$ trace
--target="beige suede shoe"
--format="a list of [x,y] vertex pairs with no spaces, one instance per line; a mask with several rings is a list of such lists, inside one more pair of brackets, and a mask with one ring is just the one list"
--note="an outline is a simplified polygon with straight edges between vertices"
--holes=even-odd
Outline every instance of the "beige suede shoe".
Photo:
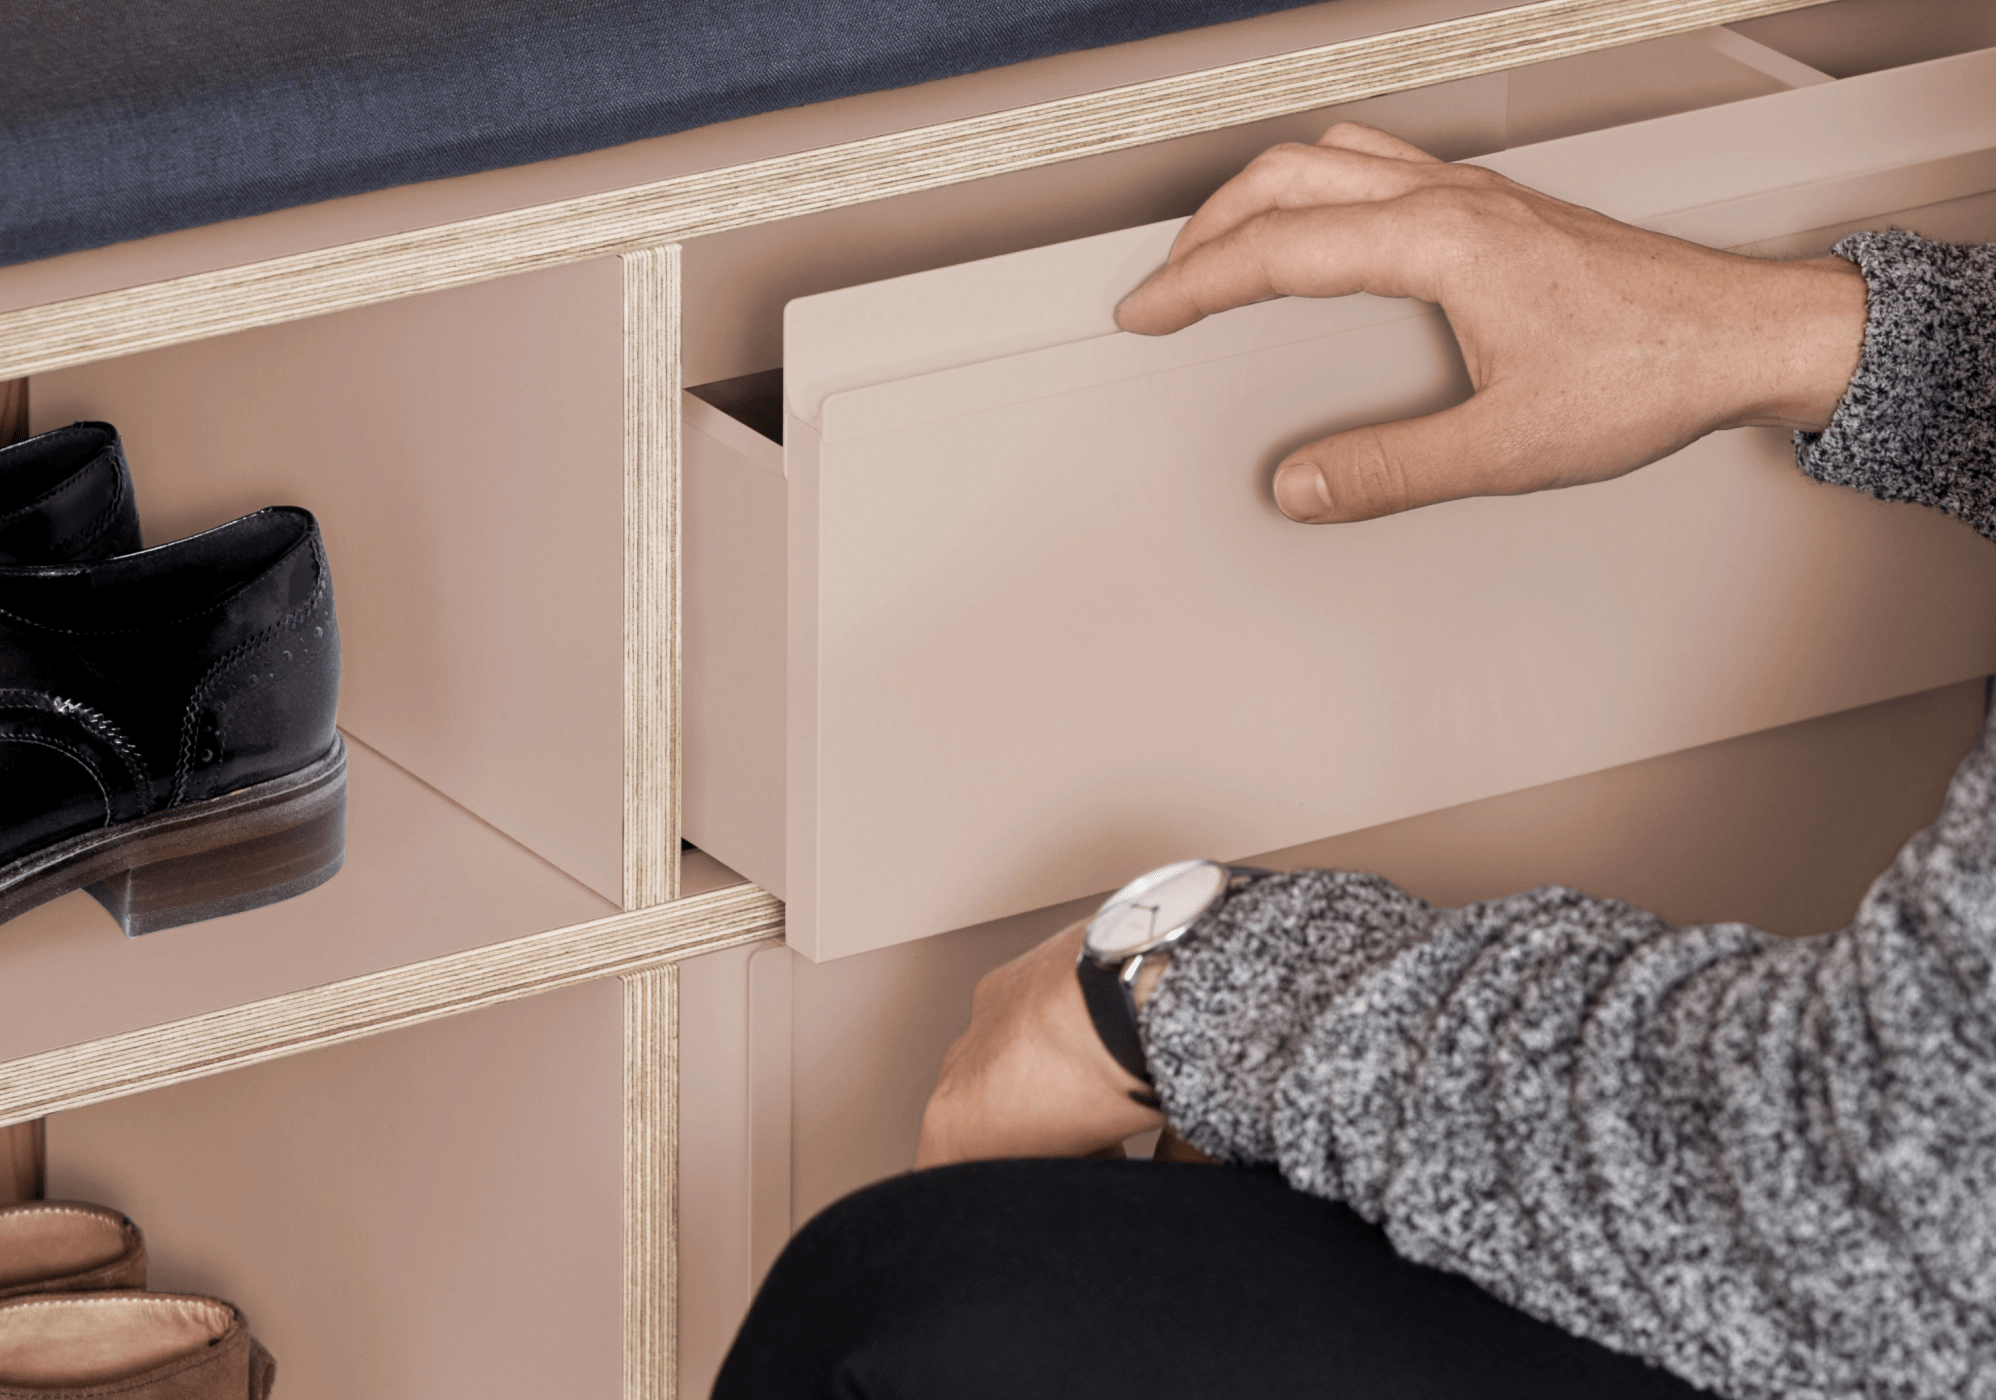
[[30,1294],[144,1288],[146,1280],[146,1254],[142,1233],[127,1217],[116,1211],[83,1202],[37,1201],[0,1207],[0,1300]]
[[243,1317],[226,1301],[187,1295],[124,1291],[71,1294],[42,1294],[0,1302],[0,1400],[81,1400],[86,1397],[126,1400],[266,1400],[274,1380],[275,1362],[250,1335]]

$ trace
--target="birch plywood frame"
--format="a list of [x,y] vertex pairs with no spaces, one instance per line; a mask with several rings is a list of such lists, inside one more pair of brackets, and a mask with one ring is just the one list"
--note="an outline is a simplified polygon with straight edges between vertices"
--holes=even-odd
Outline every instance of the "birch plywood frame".
[[623,259],[625,292],[624,892],[625,908],[640,909],[677,898],[679,891],[680,811],[680,303],[680,250],[676,245],[626,254]]
[[678,968],[668,964],[624,976],[624,1400],[670,1400],[676,1391],[677,1221]]

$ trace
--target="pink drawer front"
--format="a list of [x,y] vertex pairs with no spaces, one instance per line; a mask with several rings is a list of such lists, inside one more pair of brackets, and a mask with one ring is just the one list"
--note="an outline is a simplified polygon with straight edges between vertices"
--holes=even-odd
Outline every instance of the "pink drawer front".
[[[1720,433],[1631,478],[1537,497],[1462,502],[1361,525],[1311,529],[1284,521],[1268,499],[1270,469],[1287,449],[1327,430],[1445,406],[1468,391],[1447,323],[1432,306],[1365,297],[1244,307],[1162,340],[1116,333],[1111,308],[1164,256],[1175,221],[796,300],[786,318],[784,446],[691,399],[687,424],[689,837],[788,900],[790,941],[815,959],[880,947],[1110,888],[1146,865],[1193,854],[1237,858],[1996,671],[1996,551],[1942,516],[1813,484],[1796,472],[1784,433]],[[1824,248],[1840,225],[1894,222],[1957,238],[1996,235],[1996,50],[1511,150],[1484,163],[1576,202],[1713,246]]]

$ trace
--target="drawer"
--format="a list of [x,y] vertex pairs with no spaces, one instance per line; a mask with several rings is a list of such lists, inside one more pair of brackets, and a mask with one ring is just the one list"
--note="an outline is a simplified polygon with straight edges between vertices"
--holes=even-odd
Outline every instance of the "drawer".
[[[1996,671],[1996,552],[1943,516],[1813,484],[1796,473],[1785,433],[1720,433],[1621,481],[1537,496],[1460,502],[1365,524],[1313,529],[1285,521],[1268,498],[1271,468],[1293,446],[1334,429],[1444,407],[1468,392],[1458,352],[1435,307],[1372,297],[1264,302],[1158,340],[1116,333],[1111,308],[1163,258],[1176,220],[791,301],[785,323],[781,447],[751,408],[687,399],[687,835],[787,900],[790,941],[814,959],[854,953],[1078,897],[1187,854],[1239,858]],[[1996,239],[1996,49],[1513,149],[1481,162],[1562,197],[1711,246],[1821,250],[1844,225],[1893,223],[1956,238]]]

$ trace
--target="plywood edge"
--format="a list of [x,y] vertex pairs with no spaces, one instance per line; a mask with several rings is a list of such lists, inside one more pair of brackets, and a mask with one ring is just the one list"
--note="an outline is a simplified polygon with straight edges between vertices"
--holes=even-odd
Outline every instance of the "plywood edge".
[[624,254],[624,614],[623,621],[624,729],[623,902],[625,909],[641,909],[678,898],[681,821],[680,382],[681,250],[675,245]]
[[558,265],[1130,148],[1241,124],[1820,4],[1828,0],[1539,0],[1529,4],[655,182],[15,311],[0,317],[0,380]]
[[671,1400],[677,1390],[678,1042],[678,968],[669,964],[624,975],[624,1281],[623,1292],[624,1336],[623,1400]]
[[0,1063],[0,1124],[9,1124],[406,1027],[606,977],[624,975],[782,934],[783,905],[759,886],[740,884],[663,905],[604,918],[135,1031]]

